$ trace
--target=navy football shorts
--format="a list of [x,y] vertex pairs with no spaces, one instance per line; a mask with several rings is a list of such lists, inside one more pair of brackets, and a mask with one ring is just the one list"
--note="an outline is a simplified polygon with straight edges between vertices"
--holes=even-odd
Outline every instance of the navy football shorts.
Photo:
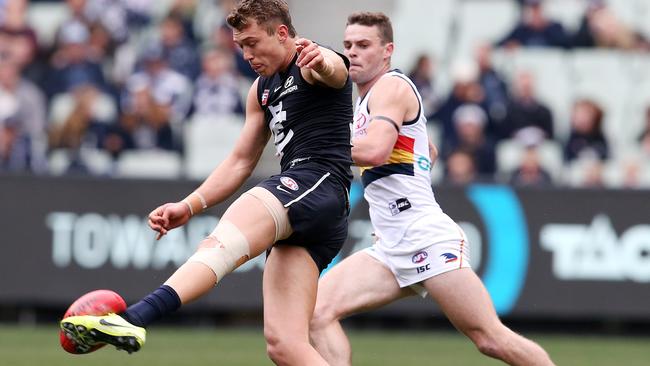
[[288,245],[305,247],[319,268],[319,272],[326,268],[342,247],[347,237],[349,206],[348,190],[336,177],[324,170],[316,169],[310,164],[303,164],[287,170],[279,175],[274,175],[261,182],[259,186],[271,192],[288,210],[288,216],[293,232],[288,238],[277,241],[274,245]]

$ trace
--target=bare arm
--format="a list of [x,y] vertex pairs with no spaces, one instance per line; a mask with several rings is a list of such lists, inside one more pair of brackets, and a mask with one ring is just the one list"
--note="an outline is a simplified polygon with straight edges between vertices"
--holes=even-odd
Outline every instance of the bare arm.
[[251,86],[247,100],[245,125],[232,151],[215,169],[198,188],[182,201],[161,205],[149,214],[149,225],[153,230],[158,232],[158,239],[165,235],[167,231],[184,224],[195,214],[206,208],[222,202],[233,194],[245,181],[251,175],[261,156],[270,136],[270,132],[264,122],[264,115],[256,97],[257,81]]
[[250,176],[258,162],[268,141],[270,133],[264,121],[264,114],[257,100],[257,80],[251,87],[248,94],[246,105],[246,117],[243,129],[232,151],[215,169],[196,190],[204,196],[208,207],[219,203],[231,196]]
[[341,56],[329,49],[319,46],[315,43],[307,39],[300,38],[295,41],[299,53],[297,64],[301,69],[301,73],[306,80],[311,83],[317,82],[333,88],[341,88],[345,85],[348,75],[348,70]]
[[402,79],[395,77],[387,77],[379,80],[373,89],[368,106],[371,113],[369,126],[365,136],[353,138],[352,157],[356,165],[363,166],[377,166],[386,162],[389,158],[398,137],[398,129],[401,128],[403,122],[413,115],[417,114],[416,109],[419,105],[417,99],[410,86]]

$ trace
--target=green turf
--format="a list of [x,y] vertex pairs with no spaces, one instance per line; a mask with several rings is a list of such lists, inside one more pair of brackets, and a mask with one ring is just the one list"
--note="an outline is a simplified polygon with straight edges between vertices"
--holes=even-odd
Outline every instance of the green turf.
[[[171,366],[186,365],[232,365],[247,366],[272,364],[266,359],[264,342],[261,330],[187,328],[154,328],[149,332],[147,344],[142,351],[132,355],[106,348],[89,355],[77,356],[67,354],[58,346],[58,329],[50,327],[30,327],[0,326],[0,365],[7,366],[116,365],[120,366],[141,365]],[[350,333],[354,354],[354,365],[396,365],[400,366],[417,365],[451,365],[455,366],[498,365],[502,363],[482,357],[466,339],[455,333],[439,332],[381,332],[357,331]],[[616,365],[635,366],[650,365],[650,338],[641,338],[532,335],[531,337],[547,349],[558,365],[583,366],[609,366]]]

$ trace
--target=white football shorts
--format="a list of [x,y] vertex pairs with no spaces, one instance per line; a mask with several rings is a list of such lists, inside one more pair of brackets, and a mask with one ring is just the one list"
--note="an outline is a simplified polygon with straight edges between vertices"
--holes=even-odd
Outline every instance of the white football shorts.
[[387,253],[380,245],[376,244],[363,250],[369,255],[385,265],[391,270],[401,288],[410,287],[415,292],[422,297],[426,297],[427,293],[426,289],[421,285],[422,281],[440,274],[457,269],[470,267],[469,254],[469,247],[465,239],[449,241],[437,243],[410,253],[400,254]]

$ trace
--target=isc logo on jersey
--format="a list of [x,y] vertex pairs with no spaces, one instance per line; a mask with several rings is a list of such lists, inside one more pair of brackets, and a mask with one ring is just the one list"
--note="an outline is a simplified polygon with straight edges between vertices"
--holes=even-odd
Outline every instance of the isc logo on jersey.
[[282,184],[293,191],[297,191],[299,188],[298,184],[292,178],[288,177],[281,177],[280,180]]
[[408,198],[404,197],[405,198],[396,199],[398,200],[389,203],[389,210],[391,211],[391,215],[394,216],[402,212],[411,208],[412,207]]

